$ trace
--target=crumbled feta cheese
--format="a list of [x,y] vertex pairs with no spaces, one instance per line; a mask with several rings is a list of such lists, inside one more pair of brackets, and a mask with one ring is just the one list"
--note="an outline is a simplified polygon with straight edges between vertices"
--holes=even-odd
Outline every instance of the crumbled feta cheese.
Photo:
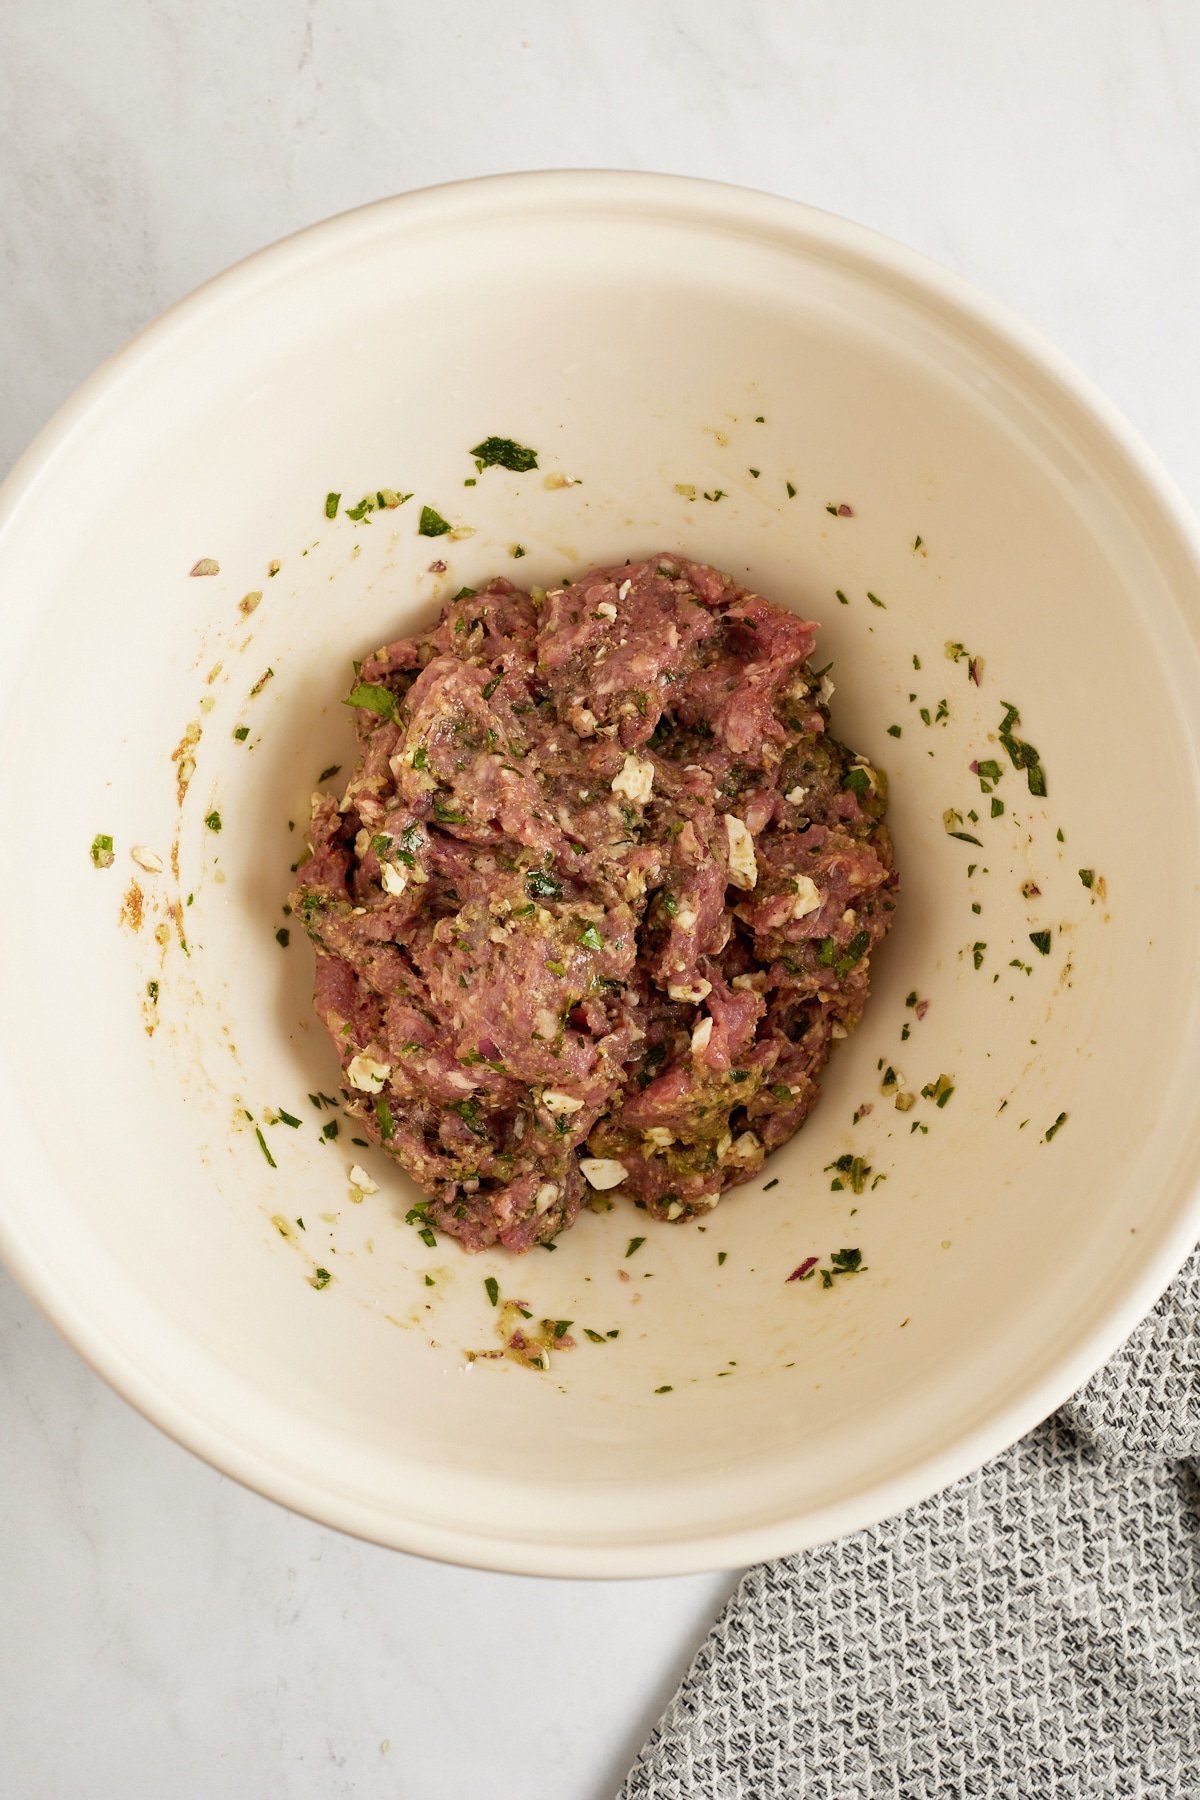
[[391,1072],[391,1065],[378,1060],[365,1053],[358,1053],[351,1060],[346,1069],[346,1076],[350,1085],[363,1092],[380,1093]]
[[360,1165],[354,1163],[350,1170],[350,1182],[364,1195],[369,1195],[379,1192],[378,1186]]
[[547,1110],[556,1116],[572,1114],[582,1110],[584,1102],[580,1099],[556,1090],[543,1090],[542,1101]]
[[846,908],[843,913],[842,918],[842,922],[848,926],[852,926],[856,924],[856,912],[851,908]]
[[627,579],[619,586],[618,597],[620,601],[624,601],[631,590],[632,584],[631,580]]
[[580,1169],[590,1186],[598,1190],[605,1190],[616,1187],[626,1179],[627,1170],[624,1164],[615,1159],[609,1158],[588,1157],[580,1159]]
[[151,873],[157,873],[162,871],[164,865],[161,857],[151,849],[142,845],[134,845],[131,849],[131,856],[135,863],[144,870]]
[[675,1135],[669,1128],[662,1126],[656,1126],[647,1129],[644,1134],[645,1143],[652,1150],[667,1149],[675,1140]]
[[834,684],[826,672],[821,678],[818,691],[820,701],[827,706],[835,691]]
[[745,1131],[739,1135],[732,1145],[732,1156],[739,1160],[751,1160],[762,1147],[760,1138],[752,1131]]
[[731,1146],[732,1142],[731,1134],[726,1130],[717,1142],[716,1151],[716,1157],[718,1161],[724,1158]]
[[800,919],[820,909],[824,899],[814,881],[809,876],[801,875],[794,878],[794,884],[796,891],[793,903],[793,918]]
[[627,752],[621,769],[611,782],[611,792],[625,794],[631,801],[646,803],[651,797],[654,775],[654,766],[650,761],[641,759],[631,753]]
[[797,785],[787,792],[786,799],[789,803],[795,806],[800,806],[805,798],[807,791],[804,787]]
[[356,835],[354,846],[355,854],[360,861],[365,859],[371,847],[371,834],[364,828],[360,828]]
[[831,1025],[831,1037],[834,1039],[845,1039],[848,1035],[846,1027],[836,1022]]
[[617,616],[617,608],[613,603],[605,601],[598,603],[595,609],[597,615],[608,620],[614,620]]
[[742,974],[734,977],[731,983],[732,988],[738,991],[762,991],[766,984],[766,974],[760,971],[753,974]]
[[577,713],[573,721],[573,727],[578,735],[587,737],[595,733],[596,726],[596,717],[588,708],[581,708]]
[[682,1203],[678,1201],[673,1201],[668,1204],[666,1211],[666,1217],[668,1221],[673,1221],[680,1217],[684,1210]]
[[697,915],[693,910],[685,908],[679,911],[676,916],[676,923],[682,930],[690,930],[697,922]]
[[461,1092],[473,1093],[478,1083],[461,1071],[451,1071],[446,1074],[446,1081]]
[[711,1017],[706,1016],[694,1026],[691,1038],[691,1051],[694,1056],[707,1047],[712,1035],[713,1023]]
[[753,839],[744,821],[729,812],[725,817],[729,856],[729,879],[732,884],[743,889],[754,889],[758,876]]
[[693,1200],[693,1206],[713,1209],[718,1205],[721,1197],[720,1192],[697,1195]]
[[669,998],[676,1001],[698,1003],[704,1000],[712,991],[711,983],[699,977],[693,985],[669,985],[668,990]]
[[539,1186],[535,1196],[535,1211],[539,1217],[545,1214],[558,1198],[559,1191],[558,1184],[551,1182],[545,1182]]
[[383,862],[381,866],[381,877],[384,890],[390,895],[396,897],[403,894],[407,886],[408,876],[406,872],[391,862]]

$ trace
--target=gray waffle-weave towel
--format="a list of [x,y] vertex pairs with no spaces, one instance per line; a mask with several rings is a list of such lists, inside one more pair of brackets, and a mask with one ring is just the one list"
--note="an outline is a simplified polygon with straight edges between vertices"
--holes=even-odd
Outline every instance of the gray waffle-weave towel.
[[628,1777],[620,1800],[1008,1800],[1133,1800],[1200,1796],[1200,1256],[1197,1251],[1162,1301],[1115,1358],[1064,1408],[1002,1457],[909,1512],[840,1542],[749,1571]]

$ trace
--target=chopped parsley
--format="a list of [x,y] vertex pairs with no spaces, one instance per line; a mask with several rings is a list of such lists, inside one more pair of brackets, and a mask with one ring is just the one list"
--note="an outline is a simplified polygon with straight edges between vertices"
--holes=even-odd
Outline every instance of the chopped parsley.
[[449,522],[430,506],[422,505],[418,528],[418,535],[429,537],[437,537],[448,533],[451,529]]
[[316,1267],[310,1283],[316,1290],[320,1291],[329,1285],[332,1279],[331,1273],[323,1267]]
[[327,766],[318,777],[318,783],[324,782],[340,772],[341,765],[336,764]]
[[220,812],[214,809],[205,818],[204,823],[209,830],[218,833],[222,830],[222,822]]
[[556,877],[551,871],[542,869],[533,869],[526,872],[525,879],[526,891],[532,899],[560,899],[562,895],[561,885]]
[[489,436],[470,451],[479,471],[492,466],[500,466],[512,472],[523,473],[538,468],[538,454],[534,449],[524,446],[509,438]]
[[596,927],[593,923],[588,923],[582,931],[579,940],[580,944],[589,949],[597,951],[603,949],[603,942]]
[[287,948],[290,942],[290,932],[288,927],[281,927],[276,930],[275,936],[277,943],[282,947]]
[[358,683],[347,697],[344,703],[349,706],[373,712],[395,723],[397,714],[396,700],[390,689],[381,684],[369,683]]
[[627,1258],[633,1255],[646,1241],[644,1236],[638,1236],[630,1239],[625,1254]]
[[510,554],[514,560],[524,558],[527,553],[526,549],[522,544],[518,543],[512,547]]
[[324,509],[326,518],[331,519],[336,518],[341,499],[341,493],[329,492],[326,497]]
[[492,1307],[497,1307],[499,1298],[499,1284],[495,1277],[490,1276],[484,1279],[484,1285],[487,1296]]
[[234,729],[233,736],[237,742],[245,742],[249,735],[249,727],[242,725]]
[[1049,955],[1051,950],[1052,934],[1051,930],[1039,930],[1029,934],[1030,940],[1042,955]]
[[1013,727],[1021,722],[1018,709],[1007,701],[1001,701],[1006,710],[997,734],[1015,769],[1025,770],[1030,793],[1036,797],[1046,797],[1047,789],[1038,751],[1030,744],[1016,737],[1013,732]]
[[375,1101],[374,1111],[381,1138],[385,1140],[393,1136],[394,1132],[394,1121],[387,1098],[383,1095],[379,1095]]
[[872,592],[867,590],[867,597],[869,602],[876,607],[882,609],[886,609],[885,603]]
[[481,1138],[487,1134],[482,1119],[482,1108],[478,1100],[469,1097],[451,1106],[450,1110],[459,1116],[472,1134]]
[[322,1128],[321,1135],[324,1140],[333,1140],[338,1136],[339,1128],[339,1121],[335,1119],[326,1123]]
[[796,496],[797,490],[790,480],[785,483],[785,485],[788,498],[793,498]]
[[939,1108],[943,1108],[955,1090],[954,1085],[950,1078],[943,1073],[938,1076],[936,1082],[926,1084],[921,1091],[923,1097],[932,1099]]
[[112,866],[114,860],[113,839],[110,835],[98,834],[93,839],[90,849],[91,860],[96,868],[106,868]]
[[665,1384],[653,1390],[656,1395],[669,1393],[673,1391],[673,1386],[669,1384]]
[[266,1142],[265,1138],[260,1128],[256,1126],[255,1133],[258,1143],[269,1166],[273,1169],[278,1167]]
[[301,1123],[300,1119],[280,1107],[278,1114],[279,1121],[292,1128],[299,1128]]
[[1068,1114],[1064,1111],[1059,1114],[1056,1119],[1050,1127],[1048,1127],[1044,1135],[1044,1141],[1048,1142],[1051,1141],[1058,1131],[1067,1120]]
[[1078,872],[1080,881],[1085,888],[1089,889],[1093,888],[1095,879],[1094,870],[1090,869],[1080,869]]

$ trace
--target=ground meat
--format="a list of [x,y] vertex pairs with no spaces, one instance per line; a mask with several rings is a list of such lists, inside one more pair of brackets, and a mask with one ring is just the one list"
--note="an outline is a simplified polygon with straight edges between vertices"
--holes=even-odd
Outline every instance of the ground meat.
[[586,1196],[611,1186],[660,1219],[702,1217],[798,1129],[818,1097],[818,1071],[865,1006],[871,952],[892,923],[897,881],[884,815],[885,777],[828,735],[827,684],[810,663],[818,627],[746,591],[720,572],[667,555],[594,572],[549,593],[523,593],[501,578],[455,597],[430,632],[388,645],[363,661],[353,693],[361,755],[342,798],[315,797],[308,855],[291,899],[317,950],[315,1003],[342,1060],[348,1111],[430,1196],[420,1215],[473,1250],[495,1243],[521,1252],[570,1226]]

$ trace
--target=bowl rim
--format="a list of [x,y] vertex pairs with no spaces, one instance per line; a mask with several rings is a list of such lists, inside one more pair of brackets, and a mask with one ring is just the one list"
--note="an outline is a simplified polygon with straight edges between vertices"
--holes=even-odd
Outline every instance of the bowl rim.
[[[356,243],[510,211],[528,216],[586,204],[661,215],[783,241],[803,256],[821,252],[917,292],[1012,356],[1102,432],[1155,512],[1154,524],[1191,566],[1200,594],[1200,524],[1173,478],[1116,406],[1049,341],[1013,312],[937,261],[863,225],[802,202],[737,185],[681,175],[599,169],[561,169],[479,176],[378,199],[288,234],[213,277],[159,315],[88,376],[38,433],[0,486],[0,552],[25,507],[33,503],[69,443],[118,390],[128,372],[168,353],[180,336],[307,262],[339,256]],[[61,1336],[120,1395],[175,1441],[244,1486],[310,1519],[380,1545],[459,1565],[515,1574],[581,1578],[653,1577],[734,1568],[804,1550],[877,1524],[953,1484],[1003,1452],[1060,1406],[1099,1369],[1148,1313],[1186,1260],[1200,1235],[1200,1168],[1187,1194],[1136,1272],[1101,1318],[1045,1367],[983,1412],[974,1427],[934,1453],[918,1453],[903,1471],[799,1517],[785,1505],[769,1521],[620,1544],[532,1543],[395,1516],[283,1469],[173,1393],[73,1303],[65,1285],[0,1210],[0,1259]]]

